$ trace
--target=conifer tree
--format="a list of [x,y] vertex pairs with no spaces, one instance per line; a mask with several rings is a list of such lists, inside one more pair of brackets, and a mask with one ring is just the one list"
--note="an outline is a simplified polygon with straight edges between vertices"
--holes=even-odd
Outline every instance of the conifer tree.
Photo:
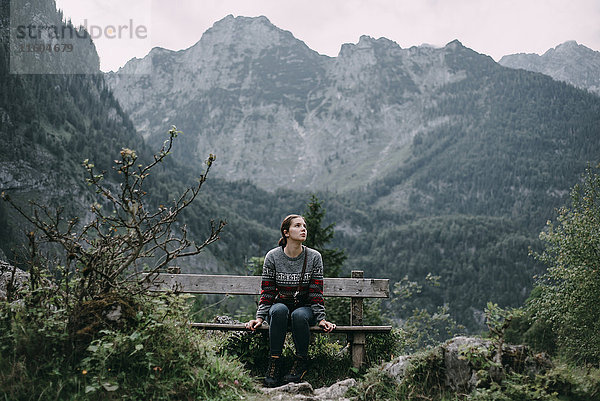
[[338,277],[346,257],[344,250],[326,248],[326,245],[333,239],[335,223],[330,224],[325,227],[321,227],[325,213],[318,198],[313,194],[308,204],[304,215],[307,226],[308,236],[305,245],[320,252],[322,256],[324,267],[324,277]]

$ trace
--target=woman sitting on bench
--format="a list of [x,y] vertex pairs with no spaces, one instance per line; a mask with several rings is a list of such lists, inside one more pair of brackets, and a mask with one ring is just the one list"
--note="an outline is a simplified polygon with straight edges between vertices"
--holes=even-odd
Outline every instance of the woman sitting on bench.
[[279,241],[279,246],[269,251],[266,255],[263,267],[260,299],[256,317],[245,324],[247,328],[254,331],[266,320],[269,324],[270,355],[268,368],[265,377],[265,385],[271,387],[280,383],[281,356],[289,321],[296,350],[295,360],[289,373],[284,376],[283,382],[300,382],[304,377],[308,368],[309,327],[318,322],[325,332],[331,332],[336,325],[326,320],[323,296],[323,264],[320,252],[302,245],[307,236],[306,222],[301,215],[288,215],[281,224],[281,233],[282,237]]

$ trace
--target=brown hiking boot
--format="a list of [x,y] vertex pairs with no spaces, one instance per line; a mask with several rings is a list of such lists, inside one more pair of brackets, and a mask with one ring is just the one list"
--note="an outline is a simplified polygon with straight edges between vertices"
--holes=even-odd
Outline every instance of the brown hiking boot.
[[269,359],[269,364],[265,376],[264,383],[266,387],[273,387],[277,386],[280,382],[281,356],[271,356]]
[[309,359],[306,357],[296,356],[293,363],[292,367],[289,373],[284,376],[284,382],[292,382],[296,383],[301,382],[304,378],[308,370]]

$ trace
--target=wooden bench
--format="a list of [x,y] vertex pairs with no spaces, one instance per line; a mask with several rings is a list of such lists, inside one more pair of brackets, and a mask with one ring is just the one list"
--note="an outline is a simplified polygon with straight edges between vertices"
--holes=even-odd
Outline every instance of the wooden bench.
[[[361,366],[365,358],[365,339],[367,333],[389,333],[392,326],[363,326],[363,298],[389,298],[389,280],[363,278],[363,271],[352,271],[351,278],[324,278],[324,297],[351,297],[350,320],[350,326],[337,326],[331,333],[343,333],[347,335],[351,346],[352,364],[357,368]],[[206,294],[250,295],[260,295],[261,289],[261,276],[212,275],[161,273],[146,276],[151,283],[149,291],[171,291],[177,293]],[[191,323],[191,327],[208,330],[246,331],[244,324],[200,323]],[[311,332],[325,333],[318,325],[310,328]],[[268,330],[268,326],[265,322],[258,330]]]

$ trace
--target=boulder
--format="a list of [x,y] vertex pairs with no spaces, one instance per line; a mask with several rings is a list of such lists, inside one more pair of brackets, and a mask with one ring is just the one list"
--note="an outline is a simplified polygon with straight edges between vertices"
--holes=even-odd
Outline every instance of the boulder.
[[26,272],[18,268],[14,267],[8,263],[0,260],[0,301],[3,301],[7,299],[8,286],[11,285],[17,299],[20,298],[18,293],[20,293],[28,288],[29,280],[29,273]]
[[383,369],[388,375],[396,379],[399,383],[402,382],[406,372],[406,369],[410,366],[410,362],[413,356],[408,356],[404,355],[399,357],[388,363],[384,364]]

